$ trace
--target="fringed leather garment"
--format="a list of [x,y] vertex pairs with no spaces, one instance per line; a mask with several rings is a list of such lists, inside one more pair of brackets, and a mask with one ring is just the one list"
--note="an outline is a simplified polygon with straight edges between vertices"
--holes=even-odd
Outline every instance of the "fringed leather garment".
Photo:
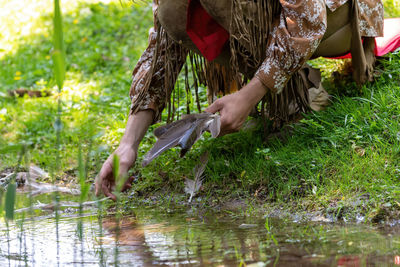
[[[382,35],[383,7],[381,1],[375,0],[291,0],[190,0],[159,0],[154,2],[154,28],[150,31],[149,44],[139,61],[134,71],[130,95],[132,100],[132,113],[146,109],[155,110],[155,121],[159,120],[163,109],[168,106],[168,122],[179,117],[175,102],[179,103],[182,97],[173,90],[179,74],[183,69],[188,102],[192,98],[190,88],[194,88],[197,105],[197,112],[201,112],[198,89],[201,84],[207,86],[209,103],[213,102],[217,96],[231,93],[241,88],[247,81],[255,76],[266,86],[267,92],[262,102],[260,114],[273,121],[273,128],[279,128],[299,113],[308,111],[310,107],[309,89],[314,87],[318,88],[320,81],[319,73],[304,64],[313,56],[324,56],[324,50],[316,48],[327,46],[327,51],[335,50],[336,46],[330,44],[335,34],[347,40],[353,56],[354,72],[355,81],[361,84],[372,78],[373,50],[373,37]],[[221,26],[229,33],[229,40],[217,55],[213,55],[214,60],[208,61],[201,55],[207,51],[207,47],[196,46],[187,29],[190,9],[189,3],[199,5]],[[335,14],[347,16],[336,21],[344,21],[346,25],[329,25],[331,21],[335,22]],[[187,104],[186,113],[192,112]],[[339,56],[338,53],[325,56]]]

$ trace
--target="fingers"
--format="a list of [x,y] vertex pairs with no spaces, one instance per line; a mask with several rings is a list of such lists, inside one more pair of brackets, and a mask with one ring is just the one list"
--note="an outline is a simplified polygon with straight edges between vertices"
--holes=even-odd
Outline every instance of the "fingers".
[[232,106],[228,105],[232,98],[232,96],[228,95],[218,99],[205,110],[207,112],[214,113],[219,112],[221,117],[221,130],[219,136],[221,136],[232,133],[238,131],[240,127],[239,128],[236,122],[235,124],[236,118],[231,114],[232,112]]
[[125,183],[121,190],[121,192],[124,192],[132,188],[132,184],[135,178],[135,176],[133,175],[129,177]]
[[219,136],[219,137],[236,132],[240,130],[240,126],[242,126],[236,122],[234,117],[223,109],[220,113],[221,115],[221,130]]
[[112,172],[112,168],[111,164],[107,160],[103,165],[98,175],[95,180],[95,192],[96,196],[98,196],[102,193],[103,187],[102,189],[103,184],[107,179],[109,176],[110,172]]
[[236,132],[237,132],[237,130],[227,129],[223,129],[225,130],[221,130],[219,135],[218,136],[218,137],[222,137],[222,136]]
[[110,161],[106,161],[102,167],[98,176],[95,181],[95,192],[96,196],[98,196],[102,193],[107,197],[111,198],[112,200],[116,201],[116,196],[112,193],[112,189],[114,181],[114,178],[112,172],[112,165],[108,162]]
[[218,136],[220,137],[228,133],[226,131],[224,128],[225,128],[224,125],[226,125],[223,107],[224,107],[223,101],[221,99],[217,99],[214,103],[212,103],[209,107],[205,109],[206,112],[213,113],[220,111],[221,119],[221,128],[220,133]]
[[[112,187],[112,186],[109,179],[111,178],[111,179],[113,178],[109,176],[102,180],[101,187],[102,191],[106,197],[108,197],[115,201],[116,201],[116,197],[115,195],[111,193]],[[112,177],[112,174],[108,174],[111,175]]]
[[95,195],[98,196],[100,195],[101,186],[100,185],[100,179],[98,174],[95,178]]
[[215,113],[219,111],[223,108],[223,104],[221,100],[219,99],[217,100],[204,110],[207,112],[211,113]]
[[[125,191],[131,188],[131,184],[135,177],[132,176],[127,179],[127,175],[129,170],[136,158],[136,151],[131,148],[124,146],[120,147],[111,155],[109,157],[103,165],[99,173],[98,177],[95,181],[95,192],[97,196],[102,193],[113,200],[117,199],[115,191]],[[119,166],[119,172],[117,177],[114,177],[113,155],[120,155]]]

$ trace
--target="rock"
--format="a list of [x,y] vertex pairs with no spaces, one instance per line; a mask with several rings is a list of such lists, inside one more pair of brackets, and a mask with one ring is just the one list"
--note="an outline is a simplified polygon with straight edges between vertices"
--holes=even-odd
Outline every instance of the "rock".
[[48,178],[48,173],[43,170],[39,167],[34,165],[31,165],[29,169],[30,179],[35,180],[41,179]]
[[49,174],[39,167],[32,164],[29,168],[29,172],[22,172],[14,173],[16,172],[6,173],[0,174],[0,186],[6,188],[9,182],[14,178],[16,182],[18,187],[18,192],[23,193],[29,193],[32,195],[36,195],[50,193],[58,191],[58,192],[70,194],[75,195],[80,195],[80,190],[75,188],[70,188],[37,181],[48,178]]
[[242,224],[238,227],[241,229],[245,229],[254,228],[258,226],[255,224]]

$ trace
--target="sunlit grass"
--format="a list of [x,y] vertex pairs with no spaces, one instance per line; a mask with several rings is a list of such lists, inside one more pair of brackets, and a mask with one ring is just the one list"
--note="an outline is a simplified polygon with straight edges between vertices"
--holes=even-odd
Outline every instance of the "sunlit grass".
[[[36,36],[42,36],[46,38],[51,35],[52,24],[50,20],[43,20],[43,18],[51,15],[53,11],[53,0],[47,0],[31,1],[27,0],[22,0],[18,1],[1,1],[0,4],[0,59],[6,55],[14,53],[18,49],[20,44],[27,42],[35,43]],[[64,0],[62,3],[62,14],[78,13],[79,15],[83,15],[88,11],[84,9],[80,9],[81,3],[92,4],[101,3],[106,5],[111,4],[118,4],[121,2],[117,0],[97,0],[75,1]],[[75,18],[72,22],[76,24],[79,22],[79,18]],[[127,2],[128,7],[131,2]]]
[[[123,122],[128,112],[130,104],[128,95],[130,80],[130,74],[134,66],[146,44],[147,31],[151,24],[151,8],[148,2],[134,5],[127,1],[102,1],[70,1],[62,6],[64,17],[63,16],[65,46],[68,54],[66,78],[63,91],[59,94],[55,86],[55,81],[52,77],[52,63],[51,52],[52,44],[51,29],[52,0],[34,2],[22,1],[14,5],[2,3],[9,10],[4,15],[19,14],[24,17],[25,23],[36,30],[13,39],[8,39],[6,42],[14,45],[2,50],[2,59],[0,65],[0,93],[2,97],[0,101],[0,146],[4,147],[13,143],[26,142],[33,148],[33,162],[47,165],[54,155],[51,148],[54,147],[54,116],[56,112],[56,100],[59,95],[63,101],[63,116],[62,147],[72,150],[63,150],[62,160],[65,167],[77,162],[72,156],[77,154],[75,141],[89,139],[87,128],[95,129],[89,132],[94,135],[107,132],[107,136],[103,137],[98,136],[100,142],[114,147],[122,133]],[[7,98],[7,90],[22,88],[33,90],[45,90],[53,93],[50,97],[35,99],[26,98],[18,99]],[[6,19],[8,27],[4,34],[13,35],[20,31],[22,26],[10,19]],[[15,154],[10,153],[0,160],[0,165],[7,166],[13,163]],[[106,131],[114,124],[118,125],[117,131]]]

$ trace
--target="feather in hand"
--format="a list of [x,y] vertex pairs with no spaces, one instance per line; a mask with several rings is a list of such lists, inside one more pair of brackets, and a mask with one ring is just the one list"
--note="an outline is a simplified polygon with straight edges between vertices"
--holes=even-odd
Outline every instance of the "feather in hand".
[[201,187],[203,180],[202,174],[203,176],[203,174],[208,161],[208,152],[206,152],[201,155],[200,159],[200,163],[194,168],[194,180],[193,180],[186,178],[185,181],[185,193],[190,194],[189,203],[190,203],[194,195],[198,192]]
[[159,127],[154,130],[154,134],[158,139],[152,148],[144,157],[142,164],[143,167],[147,166],[153,159],[157,157],[163,152],[168,149],[179,145],[182,148],[181,153],[182,158],[186,153],[201,136],[205,131],[209,131],[214,138],[218,136],[220,131],[220,116],[212,113],[201,113],[199,114],[193,114],[185,115],[182,119],[166,125]]

